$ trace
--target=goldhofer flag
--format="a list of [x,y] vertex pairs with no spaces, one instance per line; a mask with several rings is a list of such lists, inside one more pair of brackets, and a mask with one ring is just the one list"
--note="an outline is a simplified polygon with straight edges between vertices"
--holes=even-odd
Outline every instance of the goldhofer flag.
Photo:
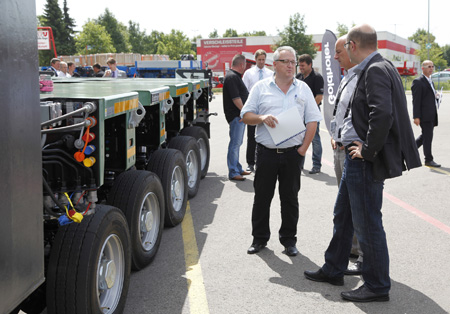
[[339,63],[334,59],[335,51],[335,44],[337,39],[333,32],[327,29],[323,36],[322,43],[322,75],[324,79],[323,109],[325,123],[330,134],[331,134],[330,126],[330,122],[333,117],[333,112],[335,107],[335,103],[337,91],[341,80],[341,71]]

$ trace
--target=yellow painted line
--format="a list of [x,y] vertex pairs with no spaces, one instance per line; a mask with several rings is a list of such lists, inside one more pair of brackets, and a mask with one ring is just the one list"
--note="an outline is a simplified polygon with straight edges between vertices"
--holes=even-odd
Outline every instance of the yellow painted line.
[[428,167],[430,170],[442,173],[443,174],[450,175],[450,172],[442,169],[440,168],[426,166],[424,163],[423,166]]
[[182,234],[184,245],[185,260],[186,266],[186,276],[188,288],[188,293],[190,308],[190,313],[201,314],[209,314],[209,310],[201,267],[195,234],[189,201],[187,204],[186,213],[181,225],[182,229]]

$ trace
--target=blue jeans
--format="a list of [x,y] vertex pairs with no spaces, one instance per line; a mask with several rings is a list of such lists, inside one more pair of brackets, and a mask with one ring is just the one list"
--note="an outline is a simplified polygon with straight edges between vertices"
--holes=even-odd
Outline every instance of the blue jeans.
[[[313,168],[321,169],[322,148],[321,141],[319,133],[320,124],[321,123],[317,122],[317,127],[315,135],[312,141],[312,146],[313,152],[312,154]],[[304,158],[301,164],[301,169],[305,168],[304,167],[304,162],[305,158]]]
[[239,156],[240,146],[242,146],[245,129],[245,125],[243,122],[239,122],[240,117],[235,117],[229,124],[230,129],[229,132],[230,140],[228,148],[227,163],[229,171],[228,175],[230,179],[238,175],[240,175],[243,171],[241,164],[239,162]]
[[366,287],[375,293],[385,294],[389,292],[391,284],[389,274],[389,258],[385,232],[382,223],[382,215],[381,211],[384,181],[375,181],[372,175],[373,171],[372,163],[357,158],[352,160],[347,152],[344,164],[344,171],[334,209],[334,225],[333,236],[325,254],[325,264],[321,267],[325,274],[331,277],[342,277],[348,264],[354,230],[364,255],[364,261],[362,265],[362,274]]

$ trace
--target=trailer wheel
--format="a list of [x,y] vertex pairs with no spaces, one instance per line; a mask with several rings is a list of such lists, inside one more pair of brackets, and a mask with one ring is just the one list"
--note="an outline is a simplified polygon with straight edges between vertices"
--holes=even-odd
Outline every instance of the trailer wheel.
[[183,154],[185,158],[186,164],[187,173],[188,181],[188,197],[193,198],[197,194],[199,187],[201,175],[200,152],[196,141],[194,137],[188,136],[176,136],[169,141],[169,147],[180,150]]
[[60,227],[55,238],[50,255],[47,276],[47,301],[48,313],[52,314],[79,313],[121,313],[125,305],[129,284],[131,258],[129,229],[125,217],[119,209],[105,205],[97,205],[95,213],[89,216],[85,216],[81,223],[73,223]]
[[201,179],[205,178],[207,174],[209,166],[210,158],[210,147],[209,140],[206,130],[201,127],[195,126],[191,126],[193,127],[188,127],[184,128],[181,132],[182,135],[190,136],[194,137],[197,141],[200,153],[201,165]]
[[179,224],[183,219],[185,215],[188,195],[186,163],[182,153],[180,151],[173,149],[158,149],[151,155],[147,170],[151,171],[157,174],[162,183],[164,193],[165,205],[165,225],[169,227],[173,227]]
[[162,234],[164,217],[164,195],[162,186],[160,180],[155,174],[148,171],[138,170],[131,170],[122,173],[117,177],[109,194],[107,202],[111,205],[117,207],[123,211],[127,219],[131,234],[132,248],[132,270],[139,270],[150,264],[156,255],[160,244]]

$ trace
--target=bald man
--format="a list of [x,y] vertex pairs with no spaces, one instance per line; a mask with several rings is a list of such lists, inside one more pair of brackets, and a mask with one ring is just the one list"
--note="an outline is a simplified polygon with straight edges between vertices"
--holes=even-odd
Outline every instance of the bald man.
[[346,157],[344,164],[344,169],[334,209],[334,225],[333,236],[325,254],[325,264],[317,271],[304,271],[305,277],[310,280],[329,283],[340,286],[344,285],[344,273],[348,265],[354,231],[364,254],[364,262],[362,266],[362,276],[365,283],[357,289],[340,293],[343,299],[355,302],[388,301],[391,284],[389,274],[389,257],[385,232],[383,227],[381,210],[382,204],[384,180],[402,175],[403,170],[420,167],[421,163],[408,114],[406,98],[401,79],[398,72],[391,62],[384,59],[377,51],[377,33],[371,26],[365,24],[351,29],[344,45],[351,62],[359,65],[355,69],[358,79],[349,107],[341,134]]

